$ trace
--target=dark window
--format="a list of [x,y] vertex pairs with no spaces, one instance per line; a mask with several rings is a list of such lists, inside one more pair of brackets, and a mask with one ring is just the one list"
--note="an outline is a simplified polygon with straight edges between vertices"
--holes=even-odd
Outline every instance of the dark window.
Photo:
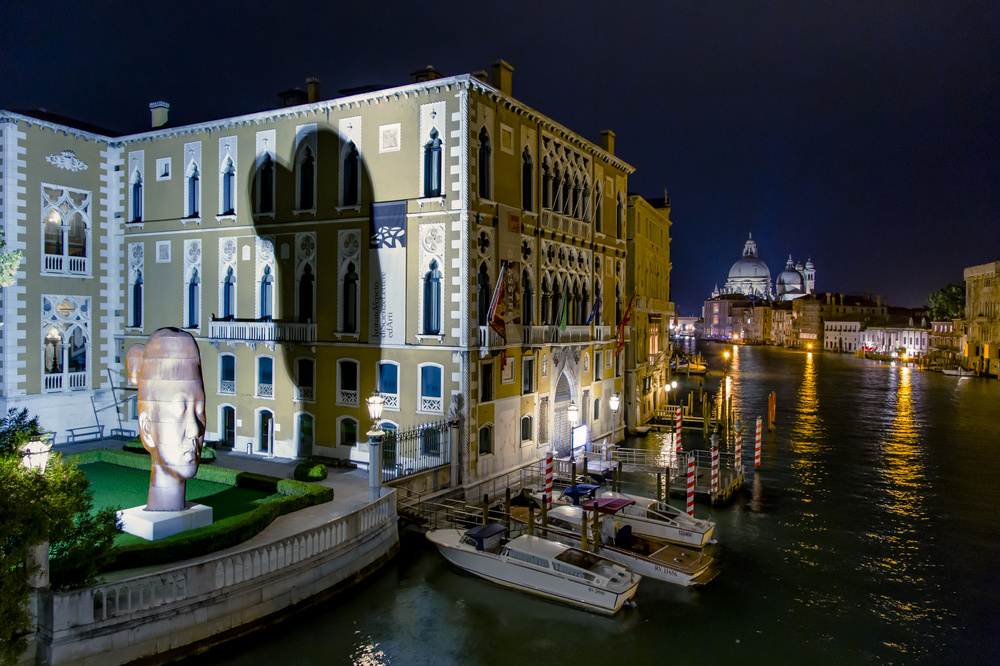
[[221,355],[220,381],[225,382],[234,382],[236,373],[235,358],[233,355]]
[[543,278],[542,283],[541,300],[540,304],[541,320],[541,325],[551,325],[552,321],[550,306],[551,306],[551,295],[547,278]]
[[223,424],[222,431],[222,443],[230,448],[235,445],[235,408],[227,406],[222,409],[222,420]]
[[523,360],[522,371],[522,393],[529,394],[534,392],[534,385],[535,363],[534,358],[530,357]]
[[299,168],[299,209],[312,209],[314,206],[314,171],[315,163],[314,158],[310,149],[307,146],[304,151],[304,155]]
[[142,324],[143,286],[142,272],[138,272],[132,290],[132,304],[133,308],[132,313],[132,326],[139,328]]
[[340,389],[346,391],[357,391],[358,383],[358,364],[354,361],[345,360],[340,362]]
[[442,397],[442,371],[440,367],[434,366],[421,366],[421,397],[428,398],[438,398]]
[[235,308],[235,276],[232,268],[230,267],[224,280],[223,287],[223,318],[234,318]]
[[80,213],[72,213],[70,220],[70,224],[68,232],[68,256],[86,257],[86,225]]
[[199,173],[196,165],[192,165],[191,172],[188,178],[187,184],[188,190],[188,204],[187,217],[197,217],[199,213],[198,207],[199,199]]
[[522,209],[529,211],[533,210],[533,165],[530,153],[526,147],[524,150],[522,158]]
[[300,279],[299,286],[299,323],[310,323],[313,319],[313,296],[314,278],[310,264],[306,264],[303,270],[303,274]]
[[526,269],[522,274],[522,311],[521,316],[523,325],[528,326],[533,325],[533,315],[534,307],[532,286],[529,272]]
[[485,426],[479,430],[479,444],[478,451],[479,455],[487,455],[492,454],[493,450],[492,433],[492,428],[489,426]]
[[424,294],[423,315],[424,333],[430,335],[440,334],[442,301],[441,286],[442,275],[435,259],[430,263],[430,270],[424,275]]
[[482,263],[479,270],[477,278],[477,322],[478,326],[488,326],[489,311],[491,298],[490,279],[486,264]]
[[340,444],[344,446],[354,446],[357,442],[357,421],[350,418],[345,418],[341,420],[340,435]]
[[482,402],[489,402],[493,400],[493,363],[486,363],[481,365],[480,388],[480,398]]
[[479,197],[486,199],[491,199],[490,177],[491,149],[489,134],[484,126],[479,134],[478,171]]
[[357,332],[358,322],[358,275],[355,270],[355,266],[352,261],[348,266],[343,285],[343,323],[345,332]]
[[273,279],[270,267],[265,267],[260,286],[260,316],[262,320],[269,321],[273,318]]
[[258,364],[258,384],[271,385],[273,377],[273,360],[269,357],[260,357]]
[[314,363],[313,359],[306,359],[305,358],[297,360],[297,374],[298,384],[300,388],[305,388],[310,389],[313,387]]
[[378,389],[380,393],[394,395],[398,394],[398,366],[391,363],[380,363],[378,374]]
[[521,441],[528,441],[532,440],[533,431],[532,424],[532,417],[529,415],[524,415],[521,420]]
[[441,169],[442,169],[441,159],[442,141],[438,138],[438,133],[436,129],[432,129],[430,133],[430,140],[425,144],[424,151],[424,197],[441,197],[442,187]]
[[200,280],[197,269],[195,269],[189,282],[188,287],[188,328],[197,328],[199,324],[199,310]]
[[136,173],[132,186],[132,222],[141,222],[143,214],[142,205],[142,180],[138,173]]
[[259,185],[260,189],[259,196],[260,205],[258,213],[270,213],[274,212],[274,167],[273,162],[269,154],[266,154],[260,169]]
[[230,215],[234,214],[235,198],[234,200],[235,174],[234,166],[231,161],[227,160],[222,175],[222,191],[221,214],[226,215]]
[[543,169],[542,186],[542,207],[548,209],[552,209],[552,175],[547,160],[543,160],[542,171]]
[[347,149],[343,165],[343,206],[353,206],[359,204],[359,154],[356,145],[352,142],[350,142]]

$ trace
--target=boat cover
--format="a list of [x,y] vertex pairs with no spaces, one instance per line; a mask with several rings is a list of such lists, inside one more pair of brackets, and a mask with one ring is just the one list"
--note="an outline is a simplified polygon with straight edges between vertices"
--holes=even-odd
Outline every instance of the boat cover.
[[563,496],[570,498],[575,506],[579,506],[581,497],[586,496],[591,496],[598,486],[593,484],[576,484],[565,489],[562,493]]
[[476,541],[476,550],[484,550],[484,542],[489,539],[498,535],[506,531],[506,528],[500,524],[488,524],[484,525],[479,525],[470,529],[465,534]]
[[605,514],[613,514],[630,505],[635,504],[634,500],[621,498],[599,498],[586,503],[581,507],[587,511],[592,511],[596,501],[598,511]]

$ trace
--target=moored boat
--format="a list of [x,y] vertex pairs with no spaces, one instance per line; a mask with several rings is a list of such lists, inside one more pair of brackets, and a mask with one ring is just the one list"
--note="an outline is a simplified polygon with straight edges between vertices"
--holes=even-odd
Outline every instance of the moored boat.
[[452,564],[473,574],[499,584],[602,614],[613,615],[634,595],[642,576],[609,559],[565,544],[530,535],[523,535],[511,540],[506,539],[506,530],[502,525],[490,524],[467,529],[439,529],[427,531],[426,536]]
[[715,530],[715,522],[695,518],[665,502],[645,497],[604,490],[597,493],[597,497],[604,498],[632,500],[634,503],[623,508],[618,519],[631,525],[633,533],[682,545],[700,548],[710,543]]
[[[605,516],[600,527],[600,537],[599,554],[623,565],[642,576],[683,586],[701,585],[711,581],[718,573],[713,557],[696,550],[635,534],[631,526],[619,520],[621,510],[632,501],[623,499],[600,498],[579,506],[565,504],[553,507],[547,514],[548,525],[543,530],[549,538],[565,543],[580,543],[583,526],[584,511],[590,516],[596,503],[598,513]],[[527,522],[527,507],[512,508],[512,517],[521,522]],[[536,510],[536,529],[542,530],[539,521]]]

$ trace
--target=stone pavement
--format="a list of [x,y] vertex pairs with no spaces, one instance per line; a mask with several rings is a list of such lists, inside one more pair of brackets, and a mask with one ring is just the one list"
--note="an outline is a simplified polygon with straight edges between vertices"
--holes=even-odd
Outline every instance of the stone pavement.
[[[334,488],[334,499],[330,502],[304,509],[279,517],[255,537],[234,547],[181,562],[175,562],[176,566],[192,564],[202,560],[271,542],[315,527],[352,512],[369,502],[368,471],[364,468],[350,469],[328,466],[328,477],[317,484]],[[272,458],[228,451],[217,451],[217,460],[211,465],[282,478],[293,478],[294,468],[302,461],[288,458]],[[90,450],[103,448],[120,450],[126,439],[105,437],[104,442],[95,440],[73,444],[63,444],[54,446],[53,450],[65,455]],[[111,581],[161,570],[162,565],[109,573],[103,577],[106,581]]]

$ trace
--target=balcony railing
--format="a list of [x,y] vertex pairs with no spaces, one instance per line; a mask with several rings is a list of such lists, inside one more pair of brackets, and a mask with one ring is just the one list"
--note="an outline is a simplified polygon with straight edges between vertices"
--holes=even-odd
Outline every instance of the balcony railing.
[[261,343],[285,342],[308,343],[316,342],[317,328],[316,323],[309,323],[245,320],[212,320],[209,327],[209,339],[231,341]]
[[257,396],[264,398],[273,398],[273,384],[269,383],[258,383],[257,388]]
[[505,346],[503,339],[490,326],[479,326],[477,336],[477,346],[482,347],[501,347]]
[[339,389],[339,397],[338,404],[357,405],[358,403],[358,390],[351,390]]
[[45,254],[45,271],[57,273],[85,274],[87,270],[87,257],[81,256],[75,256],[53,255]]
[[219,394],[236,395],[236,386],[235,381],[231,380],[221,380],[219,387]]
[[44,377],[45,391],[59,391],[67,389],[74,390],[87,388],[87,374],[84,370],[83,372],[71,372],[47,374]]

